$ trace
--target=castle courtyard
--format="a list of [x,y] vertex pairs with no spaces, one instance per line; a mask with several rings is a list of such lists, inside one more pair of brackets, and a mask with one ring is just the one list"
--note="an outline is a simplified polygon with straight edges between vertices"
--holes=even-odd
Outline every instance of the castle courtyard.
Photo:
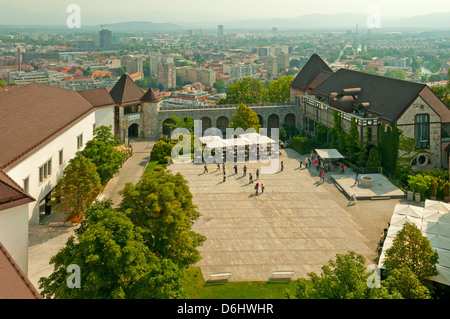
[[[204,173],[203,164],[186,163],[169,165],[168,169],[174,173],[180,172],[188,182],[194,202],[202,216],[195,222],[193,229],[208,238],[199,249],[202,259],[196,264],[201,268],[204,279],[210,281],[210,274],[231,272],[230,281],[263,281],[276,279],[272,272],[287,271],[294,271],[292,279],[306,277],[309,272],[319,273],[322,266],[339,254],[343,254],[352,251],[362,254],[367,258],[367,265],[376,264],[377,255],[376,248],[383,228],[387,228],[396,204],[404,201],[404,199],[359,200],[355,203],[350,201],[335,185],[330,175],[340,175],[340,171],[327,174],[325,183],[321,183],[314,164],[311,168],[299,167],[299,154],[290,149],[283,150],[280,160],[284,162],[284,170],[273,174],[261,175],[256,179],[256,169],[269,164],[245,163],[248,167],[247,176],[243,176],[243,163],[238,163],[238,174],[234,172],[233,163],[226,164],[227,179],[223,182],[222,166],[218,171],[216,164],[208,164],[209,173]],[[265,187],[264,194],[255,195],[254,187],[257,183],[263,183]],[[353,175],[346,169],[347,178],[353,179]],[[253,184],[249,183],[249,172],[253,175]]]

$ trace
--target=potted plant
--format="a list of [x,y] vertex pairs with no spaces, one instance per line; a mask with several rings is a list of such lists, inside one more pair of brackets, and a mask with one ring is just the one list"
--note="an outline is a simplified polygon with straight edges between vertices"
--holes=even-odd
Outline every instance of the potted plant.
[[436,186],[435,182],[432,182],[430,189],[430,199],[432,200],[436,200]]

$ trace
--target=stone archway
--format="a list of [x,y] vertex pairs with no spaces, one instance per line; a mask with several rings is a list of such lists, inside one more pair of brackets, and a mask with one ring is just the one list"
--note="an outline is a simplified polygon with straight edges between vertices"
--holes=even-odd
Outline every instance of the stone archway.
[[128,138],[138,138],[139,136],[139,125],[136,123],[132,123],[134,124],[129,125],[128,130]]
[[278,115],[276,114],[272,114],[268,117],[267,124],[267,130],[268,130],[267,134],[268,136],[272,136],[272,128],[275,128],[279,129],[280,127],[280,120]]
[[175,121],[171,118],[167,118],[169,119],[164,120],[162,124],[162,135],[170,137],[171,133],[173,129],[165,125],[168,124],[175,124]]
[[202,124],[202,132],[205,132],[205,130],[212,127],[212,120],[208,117],[203,117],[201,118]]
[[216,123],[216,127],[220,130],[221,130],[223,134],[225,134],[227,129],[229,125],[229,119],[225,116],[221,116],[217,119]]
[[289,113],[284,116],[284,120],[283,127],[285,129],[288,139],[292,138],[293,136],[297,134],[296,123],[296,118],[294,114],[293,113]]

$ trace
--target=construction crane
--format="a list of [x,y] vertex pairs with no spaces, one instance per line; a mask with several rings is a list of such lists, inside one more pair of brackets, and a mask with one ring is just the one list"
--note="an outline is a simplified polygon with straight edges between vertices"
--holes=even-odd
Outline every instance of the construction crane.
[[108,25],[110,24],[101,24],[98,26],[101,26],[101,30],[103,30],[103,27]]

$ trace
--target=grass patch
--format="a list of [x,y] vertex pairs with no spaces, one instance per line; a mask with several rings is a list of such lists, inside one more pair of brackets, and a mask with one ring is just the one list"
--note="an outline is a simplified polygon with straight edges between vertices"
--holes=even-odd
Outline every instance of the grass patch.
[[156,167],[163,167],[165,170],[167,165],[165,164],[161,164],[157,162],[159,161],[150,161],[146,167],[146,168],[143,174],[145,175],[146,174],[149,172],[153,171]]
[[186,289],[188,299],[286,299],[285,294],[286,290],[294,291],[296,286],[296,281],[278,280],[279,281],[245,282],[221,282],[207,283],[203,278],[201,271],[199,267],[191,267],[186,271],[185,282],[185,291]]

